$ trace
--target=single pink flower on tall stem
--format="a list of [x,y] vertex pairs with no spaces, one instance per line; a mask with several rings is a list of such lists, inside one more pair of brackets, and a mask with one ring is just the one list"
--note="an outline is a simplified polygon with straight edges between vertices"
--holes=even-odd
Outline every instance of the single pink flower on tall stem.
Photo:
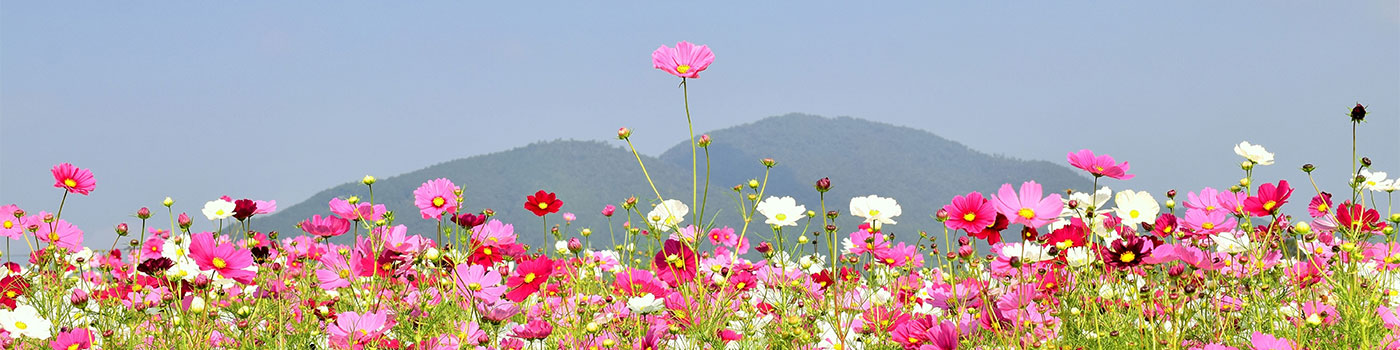
[[1096,177],[1109,177],[1122,180],[1127,180],[1136,176],[1126,173],[1130,168],[1128,162],[1123,162],[1121,165],[1116,163],[1112,157],[1107,155],[1101,155],[1095,156],[1091,150],[1085,149],[1067,154],[1067,158],[1070,164],[1076,167],[1087,171]]
[[69,163],[63,163],[53,167],[51,171],[53,176],[56,181],[54,187],[61,188],[65,188],[68,192],[72,192],[87,195],[95,188],[95,180],[92,173],[87,169],[78,168]]
[[992,201],[997,211],[1009,218],[1011,224],[1020,224],[1032,227],[1040,227],[1054,220],[1063,210],[1063,202],[1058,194],[1053,194],[1047,197],[1042,198],[1043,193],[1041,185],[1033,181],[1028,181],[1022,184],[1019,192],[1015,191],[1010,184],[1004,184],[993,198]]
[[714,60],[714,53],[705,45],[698,46],[681,40],[674,49],[663,45],[652,53],[654,67],[676,76],[684,78],[698,78],[698,73],[705,70]]

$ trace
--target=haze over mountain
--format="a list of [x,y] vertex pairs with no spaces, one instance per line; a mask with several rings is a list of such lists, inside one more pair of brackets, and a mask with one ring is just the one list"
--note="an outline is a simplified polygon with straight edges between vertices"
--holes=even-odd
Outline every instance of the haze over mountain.
[[[818,193],[812,188],[816,180],[828,176],[834,185],[826,195],[827,209],[841,211],[841,233],[852,231],[859,220],[849,217],[848,206],[851,197],[873,194],[897,199],[904,210],[892,230],[898,234],[938,228],[930,216],[951,198],[974,190],[990,193],[1002,184],[1036,180],[1050,193],[1069,188],[1088,189],[1090,179],[1067,167],[1044,161],[1028,161],[982,153],[926,131],[846,117],[830,118],[799,114],[788,114],[709,132],[714,141],[709,148],[711,175],[707,216],[718,213],[715,225],[741,226],[733,186],[763,177],[762,158],[774,158],[778,163],[769,175],[765,196],[792,196],[809,210],[820,211]],[[395,223],[407,225],[410,232],[434,238],[437,222],[421,218],[411,192],[426,180],[443,177],[464,188],[464,212],[478,212],[489,207],[497,213],[495,218],[514,225],[524,241],[536,246],[545,238],[543,222],[522,207],[526,196],[540,189],[556,193],[564,203],[562,211],[575,213],[579,219],[570,225],[565,237],[576,237],[578,228],[591,227],[595,244],[609,242],[607,222],[598,212],[607,204],[618,204],[631,195],[638,198],[645,212],[656,199],[631,153],[617,142],[554,140],[494,153],[453,160],[396,176],[380,178],[374,186],[374,200],[395,213]],[[331,198],[355,196],[367,201],[369,188],[355,181],[321,191],[302,203],[287,206],[268,217],[255,218],[255,229],[300,233],[294,224],[315,214],[327,215]],[[684,140],[657,157],[640,156],[663,197],[690,202],[690,146]],[[749,230],[768,234],[760,218]],[[550,225],[564,224],[559,214],[548,215]],[[704,161],[702,152],[699,167],[703,186]],[[612,224],[619,229],[624,218],[615,217]]]

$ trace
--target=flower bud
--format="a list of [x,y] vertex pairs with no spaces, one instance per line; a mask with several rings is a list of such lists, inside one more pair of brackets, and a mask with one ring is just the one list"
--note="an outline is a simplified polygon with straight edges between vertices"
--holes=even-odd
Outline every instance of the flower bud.
[[756,189],[759,187],[760,183],[755,179],[751,179],[747,182],[747,186],[752,189]]
[[1173,199],[1168,199],[1164,204],[1168,209],[1172,209],[1175,207],[1176,203]]
[[1076,209],[1079,205],[1079,201],[1077,200],[1069,200],[1067,203],[1067,207],[1071,209]]
[[43,217],[42,216],[42,221],[45,223],[52,223],[55,219],[54,215],[52,214],[45,213]]
[[959,247],[957,254],[961,257],[965,258],[969,257],[974,254],[973,248],[969,245],[963,245]]
[[833,220],[839,217],[839,211],[834,210],[830,210],[825,214],[827,218]]
[[835,225],[833,224],[829,224],[824,227],[827,232],[831,232],[833,233],[839,228]]
[[567,243],[567,247],[570,252],[576,253],[580,252],[583,248],[582,242],[576,237],[569,239]]
[[1382,234],[1386,235],[1390,235],[1395,233],[1396,230],[1394,226],[1387,226],[1381,230]]
[[766,167],[770,168],[776,165],[776,161],[772,158],[765,158],[761,160],[761,164],[762,164]]
[[82,307],[88,302],[89,298],[89,294],[85,291],[81,289],[74,289],[70,296],[69,301],[73,306]]
[[940,209],[936,211],[935,217],[938,222],[945,222],[949,219],[950,215],[950,213],[945,209],[940,208]]
[[1239,182],[1240,186],[1244,187],[1248,187],[1250,184],[1250,179],[1248,178],[1241,178]]
[[136,217],[137,217],[144,220],[151,218],[151,213],[148,207],[143,207],[137,210]]
[[1305,235],[1311,233],[1311,226],[1306,222],[1299,222],[1293,226],[1293,232],[1301,235]]
[[829,191],[831,186],[831,182],[830,182],[829,178],[825,177],[818,180],[815,186],[816,190],[823,193]]
[[771,252],[772,251],[772,247],[770,243],[766,242],[762,242],[755,248],[759,253],[763,254],[767,254]]
[[347,203],[353,205],[358,204],[360,200],[358,196],[352,196],[347,199]]
[[487,217],[491,217],[496,215],[496,214],[493,209],[488,208],[487,209],[483,209],[482,214],[486,216]]
[[1368,157],[1363,157],[1360,159],[1360,163],[1365,167],[1369,167],[1373,164],[1372,163],[1371,159]]
[[606,217],[610,217],[615,213],[616,207],[612,205],[608,204],[610,205],[604,205],[606,206],[602,209],[601,214]]
[[1254,165],[1253,161],[1243,161],[1240,166],[1242,170],[1250,170],[1252,169]]
[[185,213],[181,213],[177,218],[177,224],[183,229],[188,229],[192,225],[192,221],[190,217]]
[[366,185],[372,185],[376,182],[376,178],[373,176],[369,175],[365,175],[362,179],[362,183]]
[[169,208],[169,207],[173,206],[174,202],[174,200],[170,197],[165,197],[165,198],[162,203],[165,206]]
[[805,235],[801,235],[798,240],[798,243],[801,244],[805,244],[809,242],[809,240],[807,236]]
[[1241,187],[1238,185],[1232,185],[1229,189],[1231,192],[1236,193],[1240,192],[1241,191]]
[[1389,221],[1396,223],[1400,223],[1400,213],[1394,213],[1389,217]]
[[618,139],[623,140],[625,140],[629,138],[633,131],[628,128],[624,127],[618,129],[617,134]]
[[1353,108],[1350,113],[1350,120],[1353,122],[1362,122],[1367,114],[1366,107],[1358,103]]
[[116,227],[115,229],[116,233],[120,236],[124,236],[128,234],[129,230],[128,225],[125,223],[119,223]]
[[1307,163],[1302,166],[1300,169],[1306,173],[1309,173],[1315,170],[1315,166],[1311,163]]
[[698,146],[701,147],[708,147],[712,141],[711,137],[707,134],[702,134],[697,142]]
[[1177,193],[1178,192],[1174,189],[1173,189],[1166,192],[1166,196],[1169,198],[1174,198]]

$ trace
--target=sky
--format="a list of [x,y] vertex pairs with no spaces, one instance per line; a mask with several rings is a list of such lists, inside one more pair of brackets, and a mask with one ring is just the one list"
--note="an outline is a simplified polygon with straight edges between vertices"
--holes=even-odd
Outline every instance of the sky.
[[629,126],[642,153],[656,155],[687,137],[679,80],[649,66],[652,50],[683,40],[711,46],[717,61],[689,85],[690,107],[698,133],[792,112],[860,118],[926,130],[987,153],[1063,163],[1067,152],[1086,148],[1130,162],[1134,180],[1105,182],[1114,189],[1194,191],[1206,186],[1227,187],[1243,175],[1232,149],[1240,140],[1263,145],[1276,154],[1277,164],[1256,169],[1259,181],[1282,179],[1310,188],[1298,167],[1313,162],[1322,189],[1344,193],[1352,146],[1347,112],[1359,101],[1373,112],[1357,131],[1358,146],[1383,172],[1400,173],[1400,2],[1367,1],[977,2],[892,1],[858,4],[837,1],[664,3],[660,2],[391,2],[0,2],[0,205],[13,203],[32,212],[57,210],[61,196],[48,169],[65,161],[94,171],[96,191],[67,199],[62,216],[88,232],[89,246],[110,241],[115,223],[136,222],[131,213],[173,196],[177,211],[195,212],[217,196],[274,200],[285,208],[329,187],[373,175],[387,177],[446,161],[555,139],[614,140],[617,127]]

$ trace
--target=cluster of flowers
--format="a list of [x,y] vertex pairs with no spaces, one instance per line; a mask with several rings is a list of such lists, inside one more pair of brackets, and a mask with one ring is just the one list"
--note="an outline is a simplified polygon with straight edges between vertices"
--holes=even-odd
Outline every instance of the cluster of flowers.
[[[1397,183],[1362,160],[1344,201],[1318,189],[1308,202],[1306,219],[1282,212],[1297,190],[1286,181],[1251,186],[1253,167],[1273,164],[1273,154],[1246,142],[1236,147],[1245,175],[1239,185],[1188,192],[1180,209],[1171,190],[1162,203],[1150,193],[1100,187],[1102,178],[1130,180],[1129,165],[1087,150],[1067,154],[1067,161],[1094,177],[1090,191],[1047,195],[1039,183],[1006,184],[989,196],[977,191],[958,196],[932,215],[942,234],[911,230],[894,239],[902,209],[895,199],[873,195],[849,199],[849,211],[814,212],[791,197],[763,196],[768,184],[756,180],[737,186],[742,227],[685,225],[704,217],[704,206],[658,196],[650,207],[634,197],[599,210],[614,233],[613,217],[623,221],[610,246],[595,248],[592,229],[541,232],[551,250],[528,246],[513,224],[494,219],[492,210],[468,211],[460,187],[447,179],[429,180],[412,193],[421,219],[436,221],[443,230],[427,234],[411,234],[384,205],[354,197],[330,200],[327,215],[314,215],[297,225],[305,234],[287,237],[251,229],[250,218],[276,211],[276,203],[226,197],[206,203],[201,213],[220,230],[191,233],[192,219],[166,199],[170,228],[147,227],[150,209],[138,209],[140,239],[99,251],[83,246],[83,232],[57,215],[0,206],[0,235],[30,246],[27,263],[6,263],[0,279],[0,348],[113,349],[221,348],[452,349],[1058,349],[1062,348],[1281,349],[1400,348],[1400,245],[1393,241],[1400,214],[1381,214],[1373,203],[1383,194],[1387,203]],[[656,67],[683,78],[694,78],[714,59],[708,48],[683,42],[653,54]],[[64,163],[52,169],[56,186],[68,193],[88,194],[96,185],[90,171]],[[555,194],[542,190],[526,197],[523,207],[546,221],[565,205]],[[842,230],[835,222],[844,215],[861,219],[858,228]],[[824,209],[830,180],[815,183]],[[1002,240],[1012,225],[1020,225],[1020,239]],[[372,197],[375,178],[363,179]],[[128,237],[128,225],[120,224],[116,233]],[[229,219],[235,235],[222,234]],[[1353,121],[1366,115],[1359,104]]]

